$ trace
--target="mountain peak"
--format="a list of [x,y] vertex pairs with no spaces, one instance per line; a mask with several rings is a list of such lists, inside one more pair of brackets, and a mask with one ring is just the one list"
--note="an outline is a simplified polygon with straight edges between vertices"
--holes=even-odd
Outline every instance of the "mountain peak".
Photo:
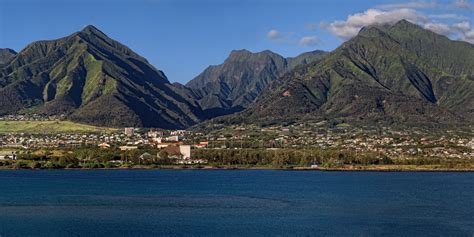
[[384,36],[389,32],[397,31],[403,34],[405,34],[408,32],[414,32],[419,30],[423,30],[423,28],[416,24],[405,19],[403,19],[394,23],[376,24],[371,25],[364,27],[361,28],[358,35],[361,35],[369,37],[375,37]]
[[240,49],[242,50],[232,50],[227,60],[233,61],[237,61],[248,60],[250,57],[255,58],[267,56],[270,57],[281,57],[281,56],[269,50],[266,50],[259,52],[254,53],[250,51],[245,49]]
[[245,49],[240,49],[242,50],[232,50],[229,55],[226,61],[234,62],[235,61],[242,61],[248,59],[253,53]]
[[418,30],[422,29],[424,30],[422,27],[415,23],[404,19],[403,19],[392,25],[391,29],[398,29],[403,31],[410,30]]
[[252,54],[253,53],[248,50],[244,49],[240,49],[238,50],[232,50],[229,55],[229,57],[235,56],[244,55]]
[[416,24],[409,21],[405,19],[401,19],[403,20],[400,20],[393,25],[395,26],[417,26]]
[[[127,126],[159,127],[169,129],[183,128],[192,125],[197,122],[203,117],[201,109],[194,100],[187,89],[170,84],[164,73],[153,67],[146,60],[126,46],[104,34],[94,26],[90,25],[68,36],[53,40],[40,41],[31,43],[18,55],[11,59],[1,56],[2,52],[11,52],[7,50],[0,50],[0,81],[1,85],[0,98],[6,98],[12,95],[12,100],[0,100],[0,114],[15,113],[22,109],[31,108],[34,113],[50,115],[65,114],[69,119],[79,122],[104,126],[120,127]],[[34,107],[30,101],[35,101]]]
[[[239,122],[269,124],[289,121],[294,122],[303,118],[334,118],[370,124],[377,122],[416,124],[455,124],[473,120],[474,83],[467,83],[468,75],[474,75],[474,47],[434,33],[410,21],[401,20],[393,24],[375,24],[363,28],[358,35],[345,43],[322,60],[301,68],[305,70],[294,70],[271,84],[247,110],[235,116],[229,117],[235,125]],[[345,83],[340,83],[342,77]]]
[[0,64],[3,63],[5,63],[9,61],[18,53],[13,50],[8,48],[0,48]]
[[85,26],[81,32],[87,34],[97,34],[95,35],[99,34],[106,35],[96,27],[92,25],[87,25],[86,28]]
[[16,54],[18,53],[14,50],[9,48],[0,48],[0,52],[7,52],[12,54]]
[[386,30],[386,27],[382,25],[369,25],[371,26],[362,27],[359,32],[358,35],[360,35],[368,37],[377,37],[383,35]]

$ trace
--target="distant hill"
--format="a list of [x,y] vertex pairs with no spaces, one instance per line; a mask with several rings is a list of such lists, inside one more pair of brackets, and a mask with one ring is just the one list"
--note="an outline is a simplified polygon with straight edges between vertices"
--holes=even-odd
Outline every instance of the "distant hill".
[[372,26],[362,29],[358,35],[341,46],[319,61],[292,71],[274,83],[244,112],[224,118],[220,122],[275,123],[282,121],[296,121],[303,118],[317,119],[338,118],[370,124],[375,122],[413,124],[426,123],[440,123],[445,124],[468,123],[474,121],[474,45],[464,42],[450,40],[446,37],[424,29],[407,21],[403,20],[393,25]]
[[17,53],[14,50],[6,48],[0,48],[0,64],[8,63]]
[[299,65],[304,65],[319,60],[328,53],[321,51],[316,51],[305,53],[293,58],[285,58],[275,53],[268,50],[257,53],[252,53],[246,50],[233,50],[223,64],[214,66],[210,66],[195,78],[185,85],[193,90],[201,106],[209,118],[240,111],[249,106],[268,85]]
[[46,115],[57,114],[66,114],[70,120],[91,124],[105,126],[130,126],[172,128],[185,128],[200,121],[203,115],[199,105],[194,99],[191,91],[184,87],[178,87],[170,84],[163,72],[156,69],[143,58],[125,46],[113,40],[93,26],[87,26],[81,31],[60,39],[47,41],[40,41],[32,43],[12,58],[8,60],[7,64],[0,64],[0,114],[33,112]]

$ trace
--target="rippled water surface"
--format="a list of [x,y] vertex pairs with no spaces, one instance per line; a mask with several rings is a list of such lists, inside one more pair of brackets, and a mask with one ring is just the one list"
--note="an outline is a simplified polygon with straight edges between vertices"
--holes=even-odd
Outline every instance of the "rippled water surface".
[[381,236],[474,236],[474,173],[407,173],[286,171],[255,170],[108,170],[70,171],[0,171],[0,236],[171,236],[224,236],[289,236]]

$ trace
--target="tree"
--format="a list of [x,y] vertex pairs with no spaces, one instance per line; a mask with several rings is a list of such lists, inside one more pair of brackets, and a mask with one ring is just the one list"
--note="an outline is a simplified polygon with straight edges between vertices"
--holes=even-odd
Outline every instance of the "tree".
[[158,155],[161,159],[168,159],[169,157],[169,155],[167,151],[163,150],[159,152]]

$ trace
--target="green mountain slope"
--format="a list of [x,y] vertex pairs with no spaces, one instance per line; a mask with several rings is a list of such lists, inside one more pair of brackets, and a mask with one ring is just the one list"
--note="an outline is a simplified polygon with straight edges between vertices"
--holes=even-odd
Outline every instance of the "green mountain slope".
[[342,118],[355,121],[372,123],[376,121],[395,123],[453,123],[474,121],[474,46],[465,42],[453,41],[404,20],[390,26],[373,26],[362,29],[358,35],[345,43],[322,60],[302,68],[294,70],[276,83],[272,84],[252,106],[244,112],[226,119],[228,121],[251,121],[274,122],[283,120],[292,121],[302,118]]
[[104,126],[135,126],[169,128],[183,128],[200,121],[202,112],[199,106],[192,97],[192,92],[184,88],[179,88],[170,84],[163,72],[156,69],[143,58],[125,46],[111,39],[93,26],[88,26],[81,31],[57,40],[33,42],[20,52],[7,64],[0,66],[0,114],[23,112],[32,112],[44,114],[64,114],[74,121]]
[[201,106],[210,117],[214,117],[225,114],[233,113],[242,110],[251,104],[269,84],[297,66],[307,64],[322,58],[326,53],[322,51],[316,51],[305,53],[297,57],[287,59],[277,54],[267,50],[259,53],[252,53],[246,50],[233,50],[223,64],[209,67],[186,85],[194,91]]

